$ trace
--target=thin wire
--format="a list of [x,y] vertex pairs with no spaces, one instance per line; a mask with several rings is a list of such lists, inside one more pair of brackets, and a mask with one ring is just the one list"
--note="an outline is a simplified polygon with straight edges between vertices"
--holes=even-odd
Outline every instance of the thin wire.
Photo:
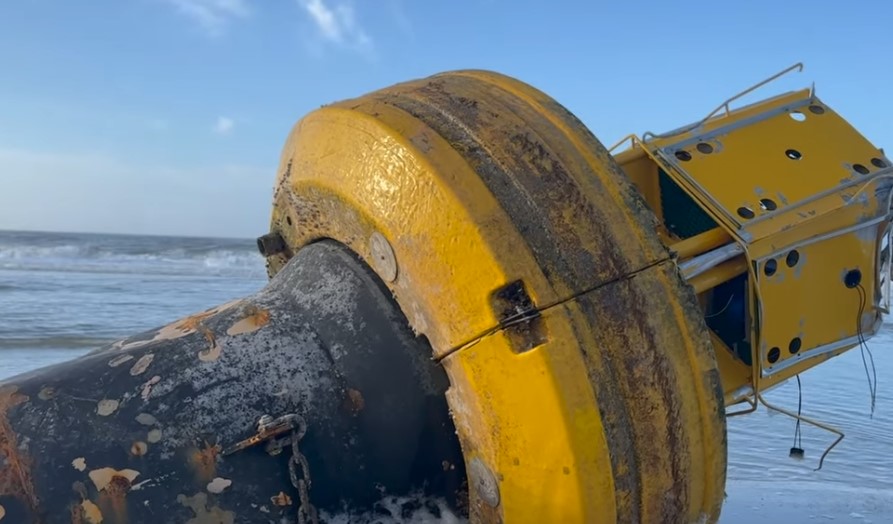
[[[871,402],[871,417],[872,419],[875,411],[877,388],[877,374],[872,352],[868,345],[863,333],[862,326],[862,317],[867,300],[867,293],[860,283],[856,287],[860,296],[860,305],[857,320],[857,332],[863,364],[866,374],[866,378],[869,386]],[[871,372],[869,372],[869,363],[865,357],[866,351],[869,357]]]
[[703,318],[712,318],[721,315],[730,305],[735,295],[733,294],[732,294],[723,308],[719,311],[706,316]]
[[802,449],[802,445],[801,422],[799,417],[802,415],[802,389],[800,375],[796,375],[798,387],[798,407],[796,423],[794,437],[793,447],[797,448]]

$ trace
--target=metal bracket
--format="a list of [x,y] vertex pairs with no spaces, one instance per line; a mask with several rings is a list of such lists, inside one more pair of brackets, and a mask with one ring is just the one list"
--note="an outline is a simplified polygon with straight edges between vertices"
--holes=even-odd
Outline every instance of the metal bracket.
[[269,440],[266,451],[272,455],[278,454],[291,440],[287,437],[277,441],[276,437],[296,430],[302,437],[306,430],[306,424],[300,416],[295,414],[287,414],[274,419],[269,415],[264,415],[258,420],[257,433],[250,437],[228,447],[222,451],[222,456],[227,456]]

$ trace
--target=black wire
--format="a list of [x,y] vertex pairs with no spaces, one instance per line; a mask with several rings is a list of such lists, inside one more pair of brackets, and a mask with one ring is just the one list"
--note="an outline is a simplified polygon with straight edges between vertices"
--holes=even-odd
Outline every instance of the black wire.
[[798,387],[798,410],[797,412],[798,416],[795,428],[793,447],[797,448],[802,449],[802,445],[801,422],[799,418],[802,413],[802,393],[801,380],[799,375],[800,374],[796,375]]
[[[857,321],[857,332],[863,364],[866,374],[867,381],[869,386],[871,402],[871,419],[873,417],[875,410],[877,387],[877,374],[872,352],[867,343],[862,328],[862,318],[867,300],[867,293],[860,283],[856,287],[859,292],[860,298],[860,303]],[[869,358],[867,362],[865,357],[866,351]],[[870,362],[871,372],[869,372],[869,360]]]

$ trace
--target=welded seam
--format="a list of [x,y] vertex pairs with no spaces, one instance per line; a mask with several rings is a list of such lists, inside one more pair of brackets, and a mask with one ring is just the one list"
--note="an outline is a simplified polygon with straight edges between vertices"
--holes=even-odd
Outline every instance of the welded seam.
[[453,354],[476,344],[484,338],[513,326],[530,321],[532,312],[538,314],[574,301],[583,296],[613,284],[633,278],[639,274],[668,262],[675,262],[671,257],[666,257],[649,263],[638,269],[621,276],[605,281],[584,289],[569,296],[532,309],[526,310],[506,318],[498,324],[485,330],[468,340],[449,349],[435,360],[439,362]]

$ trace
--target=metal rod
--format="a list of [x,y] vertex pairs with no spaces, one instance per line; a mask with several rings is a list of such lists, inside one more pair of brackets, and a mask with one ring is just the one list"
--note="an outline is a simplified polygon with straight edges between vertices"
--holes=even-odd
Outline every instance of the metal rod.
[[732,241],[732,237],[724,230],[720,226],[710,230],[677,242],[669,246],[669,249],[677,254],[680,259],[687,259],[728,243]]
[[720,264],[738,256],[744,253],[744,249],[739,243],[731,243],[719,248],[708,252],[683,262],[678,265],[685,278],[689,280]]
[[730,113],[729,104],[734,101],[777,79],[782,76],[794,70],[802,71],[804,66],[802,62],[797,63],[773,75],[735,95],[727,99],[705,117],[698,121],[687,126],[662,134],[656,134],[649,131],[644,133],[642,137],[642,141],[647,141],[654,138],[661,139],[685,133],[702,125],[725,107],[727,116]]
[[719,285],[747,271],[747,261],[743,256],[735,259],[725,262],[699,274],[692,278],[688,279],[688,283],[692,286],[697,294],[702,293]]
[[748,408],[726,413],[726,417],[740,416],[752,413],[756,411],[757,407],[757,402],[748,397],[745,397],[740,400],[751,406]]

